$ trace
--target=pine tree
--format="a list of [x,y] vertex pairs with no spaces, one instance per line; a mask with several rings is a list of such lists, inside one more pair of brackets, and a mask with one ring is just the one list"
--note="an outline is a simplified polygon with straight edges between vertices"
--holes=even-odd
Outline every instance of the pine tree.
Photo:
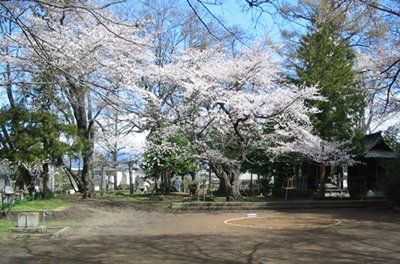
[[311,117],[315,130],[323,139],[346,140],[359,138],[360,133],[356,128],[363,111],[364,105],[364,97],[362,93],[356,89],[354,78],[353,65],[355,57],[354,52],[345,41],[341,39],[336,33],[334,25],[315,22],[313,26],[315,30],[307,34],[301,38],[299,47],[297,50],[297,63],[295,66],[296,76],[293,81],[299,85],[318,86],[322,95],[326,98],[326,101],[318,101],[310,102],[314,107],[318,108],[321,112]]

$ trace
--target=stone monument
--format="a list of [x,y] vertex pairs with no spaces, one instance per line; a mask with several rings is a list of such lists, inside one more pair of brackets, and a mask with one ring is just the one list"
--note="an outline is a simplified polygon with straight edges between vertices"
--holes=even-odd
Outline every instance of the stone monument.
[[17,227],[10,228],[12,232],[18,232],[37,233],[41,233],[46,231],[46,227],[42,225],[39,225],[39,212],[23,212],[18,214]]

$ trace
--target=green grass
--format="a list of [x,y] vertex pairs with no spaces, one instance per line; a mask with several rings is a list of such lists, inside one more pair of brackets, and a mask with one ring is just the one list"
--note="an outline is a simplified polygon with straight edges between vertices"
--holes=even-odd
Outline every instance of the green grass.
[[115,193],[105,193],[102,197],[101,195],[97,195],[96,197],[102,199],[115,199],[128,202],[156,202],[155,200],[151,200],[149,195],[135,194],[132,196],[129,195],[122,192],[117,192]]
[[0,235],[8,235],[10,232],[10,228],[16,226],[15,222],[4,220],[0,220]]
[[63,199],[53,198],[54,199],[44,200],[36,200],[14,205],[11,210],[14,211],[61,211],[67,206],[71,203],[71,201]]
[[131,196],[130,197],[129,192],[121,191],[117,191],[119,192],[115,192],[105,193],[102,197],[99,193],[96,197],[100,199],[112,200],[116,200],[121,201],[134,203],[145,204],[153,206],[158,206],[162,207],[170,205],[173,202],[178,202],[182,200],[183,196],[182,197],[178,195],[176,196],[171,196],[155,195],[155,199],[151,199],[150,195],[148,194],[140,194],[136,193]]

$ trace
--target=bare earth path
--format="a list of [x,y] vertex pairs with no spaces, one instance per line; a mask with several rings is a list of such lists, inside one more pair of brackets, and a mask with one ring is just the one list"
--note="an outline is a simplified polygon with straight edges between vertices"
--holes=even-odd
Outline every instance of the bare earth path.
[[69,233],[62,238],[46,240],[18,240],[0,241],[0,263],[210,263],[367,263],[400,263],[400,213],[382,209],[349,209],[270,211],[261,211],[257,214],[271,220],[271,217],[294,219],[301,217],[314,217],[339,220],[341,224],[322,228],[300,229],[266,229],[242,227],[224,224],[225,220],[244,216],[245,212],[176,213],[164,211],[138,210],[126,203],[98,201],[86,201],[75,205],[78,209],[74,216],[79,223]]

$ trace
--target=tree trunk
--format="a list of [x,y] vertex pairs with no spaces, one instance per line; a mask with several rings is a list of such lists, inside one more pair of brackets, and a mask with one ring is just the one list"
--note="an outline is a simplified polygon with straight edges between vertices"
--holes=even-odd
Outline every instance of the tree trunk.
[[171,181],[170,174],[169,170],[166,170],[165,172],[166,186],[166,190],[165,194],[169,194],[171,189]]
[[209,172],[208,183],[208,195],[211,195],[211,188],[212,176],[211,172],[212,174],[211,168],[209,168]]
[[[83,192],[82,183],[80,177],[79,179],[79,175],[74,174],[70,169],[71,165],[71,163],[69,167],[68,166],[64,164],[63,158],[60,155],[57,159],[57,165],[61,167],[65,174],[67,175],[70,182],[71,186],[74,190],[75,191]],[[76,190],[74,183],[72,182],[72,178],[77,186],[77,188]]]
[[220,171],[217,170],[216,166],[211,163],[209,163],[209,165],[211,169],[219,180],[219,185],[218,189],[215,193],[215,195],[226,195],[226,189],[225,180]]
[[20,178],[18,179],[23,182],[23,184],[25,187],[28,186],[28,191],[31,192],[29,189],[30,187],[32,176],[29,170],[27,169],[23,166],[18,166],[18,170]]
[[50,181],[49,172],[49,163],[44,163],[42,167],[43,167],[42,177],[43,183],[43,193],[42,198],[45,199],[50,199],[51,197]]
[[190,173],[191,180],[194,181],[196,180],[196,176],[195,173]]
[[[114,190],[118,190],[118,186],[117,181],[118,177],[117,176],[117,172],[115,169],[114,173],[113,178],[114,176]],[[114,168],[116,169],[115,165]]]
[[106,192],[109,192],[110,188],[109,184],[110,185],[111,178],[110,173],[107,173],[107,177],[105,178],[107,178],[106,183]]
[[217,191],[214,193],[217,195],[222,195],[226,196],[226,188],[225,181],[224,177],[218,176],[220,182],[219,183],[219,187]]
[[[113,166],[114,170],[113,175],[114,185],[113,183],[114,187],[114,190],[118,190],[118,173],[117,169],[118,165],[115,163]],[[118,155],[117,151],[113,151],[112,153],[113,161],[117,163]]]
[[83,158],[83,166],[81,178],[82,180],[83,194],[83,198],[93,198],[95,197],[94,186],[92,179],[93,163],[93,158],[94,144],[93,139],[89,139],[88,141],[87,139],[87,145],[85,146],[85,150],[82,154]]
[[160,191],[161,193],[165,191],[161,188],[165,188],[164,181],[164,175],[162,171],[160,174]]
[[132,168],[132,164],[130,163],[128,164],[129,168],[129,184],[130,196],[133,196],[134,189],[133,180]]
[[[113,148],[114,148],[112,153],[114,162],[117,162],[118,158],[118,142],[117,140],[114,144]],[[114,137],[117,138],[118,136],[118,116],[119,115],[115,114],[114,125]],[[118,181],[118,172],[116,169],[114,172],[114,190],[117,190],[118,188],[117,179]],[[114,166],[115,170],[118,166],[116,163]],[[122,182],[121,183],[122,185]]]
[[220,188],[223,182],[225,186],[226,198],[227,201],[236,201],[241,200],[241,196],[239,187],[240,187],[239,177],[240,175],[240,164],[236,164],[238,165],[230,165],[232,166],[224,165],[216,165],[212,166],[214,171],[218,173],[215,174],[220,178],[224,179],[220,183]]
[[95,197],[93,181],[92,180],[92,173],[93,161],[91,157],[85,156],[87,157],[83,157],[84,164],[83,166],[82,173],[82,177],[81,177],[83,185],[83,198],[93,198]]
[[72,108],[76,123],[80,136],[84,141],[84,148],[81,152],[83,163],[83,167],[81,175],[83,198],[95,197],[94,186],[92,179],[94,146],[94,136],[95,132],[93,127],[95,121],[92,115],[92,105],[90,92],[87,91],[86,88],[79,86],[70,76],[66,75],[65,77],[69,86],[67,94],[68,100]]
[[102,165],[101,176],[100,188],[101,196],[105,195],[104,194],[104,191],[105,187],[104,189],[106,175],[105,174],[105,167],[103,166]]
[[158,180],[158,178],[154,178],[154,188],[153,188],[156,193],[159,191]]
[[163,170],[161,174],[161,179],[163,187],[163,194],[168,194],[169,192],[169,183],[168,174],[167,170]]
[[234,172],[231,172],[229,176],[228,172],[225,177],[226,195],[226,200],[229,201],[240,201],[242,197],[240,193],[240,191],[239,186],[240,188],[239,179],[239,174],[235,174]]

